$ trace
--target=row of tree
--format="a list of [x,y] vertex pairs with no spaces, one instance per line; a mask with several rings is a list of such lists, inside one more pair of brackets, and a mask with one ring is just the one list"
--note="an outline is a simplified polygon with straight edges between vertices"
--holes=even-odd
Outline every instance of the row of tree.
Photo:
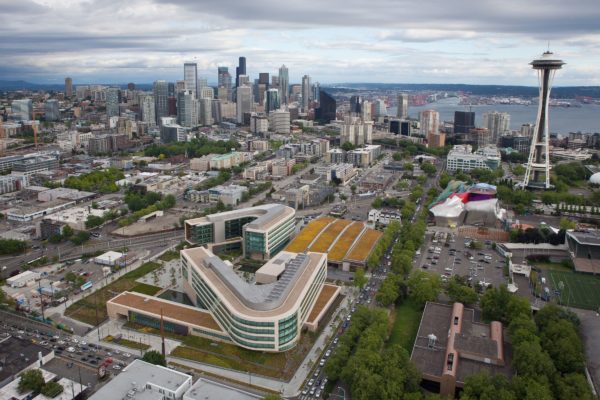
[[210,154],[224,154],[230,152],[232,149],[237,150],[242,146],[235,140],[221,141],[217,141],[211,140],[205,137],[200,137],[187,142],[176,142],[168,144],[153,144],[145,148],[144,151],[145,156],[160,157],[158,156],[169,157],[180,155],[185,155],[189,158],[199,157]]
[[14,255],[24,253],[27,248],[27,242],[19,240],[13,239],[0,239],[0,255]]
[[123,179],[124,175],[122,171],[112,167],[108,169],[100,171],[94,171],[77,176],[68,177],[64,183],[64,187],[85,191],[101,193],[112,193],[117,192],[119,188],[116,183],[116,181]]
[[564,399],[594,399],[583,371],[585,358],[582,341],[579,336],[579,319],[575,314],[551,303],[543,307],[533,320],[529,303],[526,298],[510,294],[504,285],[499,288],[488,289],[481,298],[481,306],[485,320],[497,320],[507,324],[512,346],[512,366],[514,375],[511,381],[503,377],[490,377],[486,375],[475,375],[467,378],[461,399],[487,399],[491,398],[504,400],[521,399],[541,400]]

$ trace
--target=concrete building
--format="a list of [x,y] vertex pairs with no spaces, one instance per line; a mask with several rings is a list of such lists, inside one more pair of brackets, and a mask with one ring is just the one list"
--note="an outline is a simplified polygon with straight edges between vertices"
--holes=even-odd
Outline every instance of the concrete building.
[[283,177],[292,175],[293,171],[293,168],[296,163],[295,159],[291,158],[292,159],[278,159],[272,162],[271,167],[271,176],[276,177]]
[[264,115],[257,114],[252,112],[250,123],[250,131],[254,134],[262,134],[268,132],[269,128],[269,119]]
[[213,99],[204,97],[198,100],[198,124],[204,126],[208,126],[213,125],[214,121],[213,114]]
[[398,96],[397,117],[400,119],[407,119],[408,117],[408,109],[409,105],[408,103],[409,99],[408,94],[404,93],[399,93]]
[[343,185],[344,185],[357,175],[358,171],[356,169],[353,164],[345,163],[340,163],[338,164],[335,163],[327,165],[321,165],[315,166],[315,174],[319,175],[324,176],[327,182],[335,181],[339,181]]
[[208,154],[210,155],[206,155],[199,158],[194,158],[190,160],[190,169],[194,171],[209,171],[211,168],[210,161],[217,155],[213,154]]
[[88,399],[93,400],[126,399],[165,399],[182,400],[184,393],[192,387],[192,376],[161,366],[148,363],[139,359],[134,361],[126,367],[117,375],[112,378],[109,384],[103,386]]
[[424,385],[438,391],[443,396],[455,397],[458,389],[463,387],[466,378],[477,373],[484,373],[491,376],[499,374],[504,375],[510,378],[512,374],[510,366],[510,344],[506,342],[502,323],[493,320],[490,324],[475,322],[475,311],[464,307],[460,302],[449,305],[428,302],[425,307],[411,355],[411,360],[421,372]]
[[160,129],[160,136],[163,143],[181,142],[185,142],[188,140],[187,133],[186,129],[182,126],[176,123],[176,118],[170,117],[161,118]]
[[328,150],[326,154],[326,160],[328,163],[332,163],[336,164],[338,163],[342,163],[346,161],[346,152],[343,150],[338,148],[334,148],[329,150]]
[[277,86],[279,91],[279,98],[282,104],[289,104],[289,72],[288,68],[283,64],[279,69],[278,81],[278,85],[273,84],[273,86]]
[[[52,221],[52,222],[64,225],[68,225],[75,230],[83,231],[87,230],[85,223],[89,216],[93,216],[102,217],[106,210],[95,209],[85,206],[83,207],[74,207],[51,214],[44,217],[43,222]],[[48,237],[49,235],[41,235]],[[40,195],[44,193],[43,191]]]
[[347,162],[355,166],[365,168],[373,164],[373,163],[381,154],[381,145],[368,145],[361,148],[353,150],[346,153],[346,158]]
[[188,391],[184,395],[183,400],[223,400],[227,399],[244,400],[260,400],[264,398],[262,395],[258,395],[244,390],[235,386],[230,386],[211,379],[200,377]]
[[190,91],[193,96],[197,98],[198,87],[197,64],[194,62],[184,62],[184,84],[185,90]]
[[188,191],[187,196],[190,201],[203,202],[216,202],[220,201],[225,205],[236,206],[241,203],[245,193],[248,193],[248,187],[239,185],[232,185],[234,184],[226,186],[221,185],[202,191],[195,191],[197,190]]
[[72,97],[73,93],[73,85],[72,78],[68,77],[66,77],[65,80],[65,96],[68,98]]
[[442,132],[436,132],[438,133],[430,132],[427,136],[427,140],[428,146],[429,148],[433,148],[444,147],[445,145],[446,134]]
[[303,112],[307,112],[308,111],[311,99],[311,79],[309,75],[304,75],[302,78],[302,106]]
[[373,121],[363,121],[360,117],[347,116],[340,128],[340,144],[342,145],[347,142],[348,142],[355,146],[362,146],[366,144],[370,144],[372,140]]
[[476,168],[481,168],[493,170],[497,169],[500,165],[501,160],[500,153],[497,147],[492,145],[481,148],[474,152],[472,150],[472,146],[468,145],[455,145],[452,150],[448,153],[447,160],[447,171],[455,171],[460,170],[466,172]]
[[434,110],[425,110],[420,113],[420,134],[428,139],[430,134],[439,134],[439,113]]
[[236,119],[238,124],[242,124],[244,121],[244,115],[252,111],[253,107],[252,87],[248,85],[243,85],[236,88]]
[[155,109],[156,125],[160,124],[161,118],[170,116],[169,115],[168,101],[169,95],[169,85],[167,81],[162,80],[154,81],[153,88],[153,96],[155,103]]
[[16,380],[21,373],[32,368],[39,368],[51,361],[54,357],[54,351],[38,344],[31,343],[31,340],[21,339],[10,336],[0,339],[0,360],[2,360],[2,367],[0,370],[0,388],[2,388],[11,382]]
[[196,92],[189,89],[185,90],[177,93],[177,121],[179,125],[190,128],[194,127],[198,125],[198,113],[199,109],[197,101],[195,95]]
[[119,103],[120,93],[120,89],[116,87],[110,87],[106,89],[106,113],[109,118],[115,116],[120,116]]
[[33,206],[17,207],[10,209],[6,214],[8,221],[24,222],[31,221],[35,219],[43,217],[64,209],[71,207],[76,204],[74,201],[56,201]]
[[34,283],[40,280],[41,276],[38,272],[28,270],[11,277],[6,280],[6,284],[12,288],[20,288]]
[[21,190],[29,185],[29,177],[26,175],[14,175],[6,175],[0,176],[0,195],[17,191]]
[[396,210],[392,209],[373,209],[369,211],[368,217],[368,221],[374,225],[382,225],[387,226],[391,222],[396,221],[400,223],[401,221],[401,217],[400,213]]
[[229,169],[235,166],[239,165],[245,161],[243,153],[234,151],[234,152],[218,155],[213,156],[209,161],[210,169],[215,170],[225,169]]
[[286,134],[290,134],[290,112],[285,110],[280,109],[273,111],[269,114],[269,126],[270,130],[277,133]]
[[510,131],[510,114],[502,112],[495,112],[487,112],[483,114],[483,128],[488,129],[490,137],[490,144],[497,144],[501,136],[506,132]]
[[242,244],[244,254],[248,257],[260,259],[268,259],[279,252],[289,241],[294,232],[295,225],[294,221],[295,211],[289,207],[277,204],[268,204],[259,206],[209,215],[205,217],[185,221],[185,239],[192,244],[207,245],[216,245],[230,241],[234,239]]
[[566,231],[566,242],[568,246],[569,254],[574,264],[576,271],[588,273],[599,274],[600,272],[600,231],[596,230],[589,230],[585,231]]

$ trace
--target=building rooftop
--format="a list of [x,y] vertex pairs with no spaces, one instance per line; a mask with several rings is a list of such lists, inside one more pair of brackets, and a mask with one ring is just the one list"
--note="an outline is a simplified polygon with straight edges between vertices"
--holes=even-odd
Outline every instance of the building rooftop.
[[172,391],[176,390],[187,383],[191,382],[191,376],[182,373],[168,368],[148,363],[141,360],[135,360],[121,371],[121,373],[112,379],[109,384],[105,385],[89,398],[91,400],[126,399],[139,400],[155,400],[164,398],[163,394],[158,392],[156,388],[148,388],[147,383],[161,387]]
[[236,210],[213,214],[204,217],[188,220],[185,222],[191,226],[205,223],[223,221],[250,216],[254,216],[258,218],[245,226],[253,230],[266,230],[281,219],[295,214],[295,210],[293,208],[279,204],[266,204],[263,205]]
[[12,376],[17,374],[37,361],[40,351],[43,357],[51,353],[51,351],[30,341],[9,336],[0,340],[0,382],[4,381]]
[[252,393],[230,386],[225,385],[221,383],[203,378],[199,378],[196,382],[184,395],[183,400],[223,400],[227,399],[244,400],[249,400],[262,399],[263,396]]
[[600,230],[590,230],[588,231],[571,231],[567,232],[567,235],[572,238],[580,244],[595,246],[600,245]]
[[109,300],[109,302],[129,307],[153,314],[159,317],[162,309],[164,318],[185,322],[194,325],[208,328],[217,331],[221,331],[221,329],[209,312],[202,310],[198,308],[177,303],[159,298],[132,292],[124,292]]
[[284,271],[276,282],[262,285],[257,285],[248,283],[235,273],[231,266],[227,264],[208,250],[202,247],[181,250],[182,256],[202,271],[206,277],[232,307],[242,314],[259,317],[268,317],[280,314],[291,308],[300,299],[300,295],[306,286],[310,277],[314,271],[321,263],[326,254],[320,253],[292,253],[285,251],[281,251],[267,263],[285,263]]

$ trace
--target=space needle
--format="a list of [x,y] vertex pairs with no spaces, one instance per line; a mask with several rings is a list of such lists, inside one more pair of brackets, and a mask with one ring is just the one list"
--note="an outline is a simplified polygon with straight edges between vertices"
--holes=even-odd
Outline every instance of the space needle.
[[550,133],[548,122],[548,117],[549,97],[552,83],[556,70],[560,70],[565,63],[561,60],[555,57],[551,51],[545,51],[541,57],[534,60],[530,63],[533,69],[538,71],[539,83],[539,102],[536,123],[531,143],[525,176],[522,186],[523,188],[538,189],[550,189],[550,171],[549,140]]

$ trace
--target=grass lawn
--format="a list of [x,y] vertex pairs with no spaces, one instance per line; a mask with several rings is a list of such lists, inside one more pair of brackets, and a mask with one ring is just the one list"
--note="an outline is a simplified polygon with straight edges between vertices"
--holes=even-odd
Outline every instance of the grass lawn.
[[150,346],[146,344],[141,343],[126,339],[114,340],[113,336],[108,336],[101,340],[108,342],[114,343],[119,345],[137,350],[146,350],[150,348]]
[[159,287],[143,283],[138,283],[136,286],[131,289],[131,291],[149,295],[154,295],[160,291],[162,289]]
[[559,282],[563,281],[564,288],[559,296],[561,304],[580,308],[596,310],[600,305],[600,276],[573,272],[556,271],[552,270],[548,272],[552,286],[555,290],[559,288]]
[[180,257],[180,255],[178,251],[171,250],[164,253],[164,254],[159,257],[159,259],[165,262],[166,262],[179,259]]
[[392,321],[390,333],[387,346],[390,346],[396,344],[400,345],[410,353],[412,349],[417,333],[423,311],[420,307],[409,300],[407,300],[402,304],[395,308],[391,315],[390,321]]
[[[147,262],[136,269],[127,273],[118,279],[69,306],[64,314],[69,317],[94,326],[104,321],[107,317],[106,302],[117,295],[123,292],[132,290],[140,285],[136,280],[160,267],[160,264],[153,262]],[[140,290],[149,290],[150,284]]]
[[562,263],[548,262],[543,262],[529,261],[530,264],[543,270],[553,271],[572,272],[573,272],[573,268],[572,267]]

